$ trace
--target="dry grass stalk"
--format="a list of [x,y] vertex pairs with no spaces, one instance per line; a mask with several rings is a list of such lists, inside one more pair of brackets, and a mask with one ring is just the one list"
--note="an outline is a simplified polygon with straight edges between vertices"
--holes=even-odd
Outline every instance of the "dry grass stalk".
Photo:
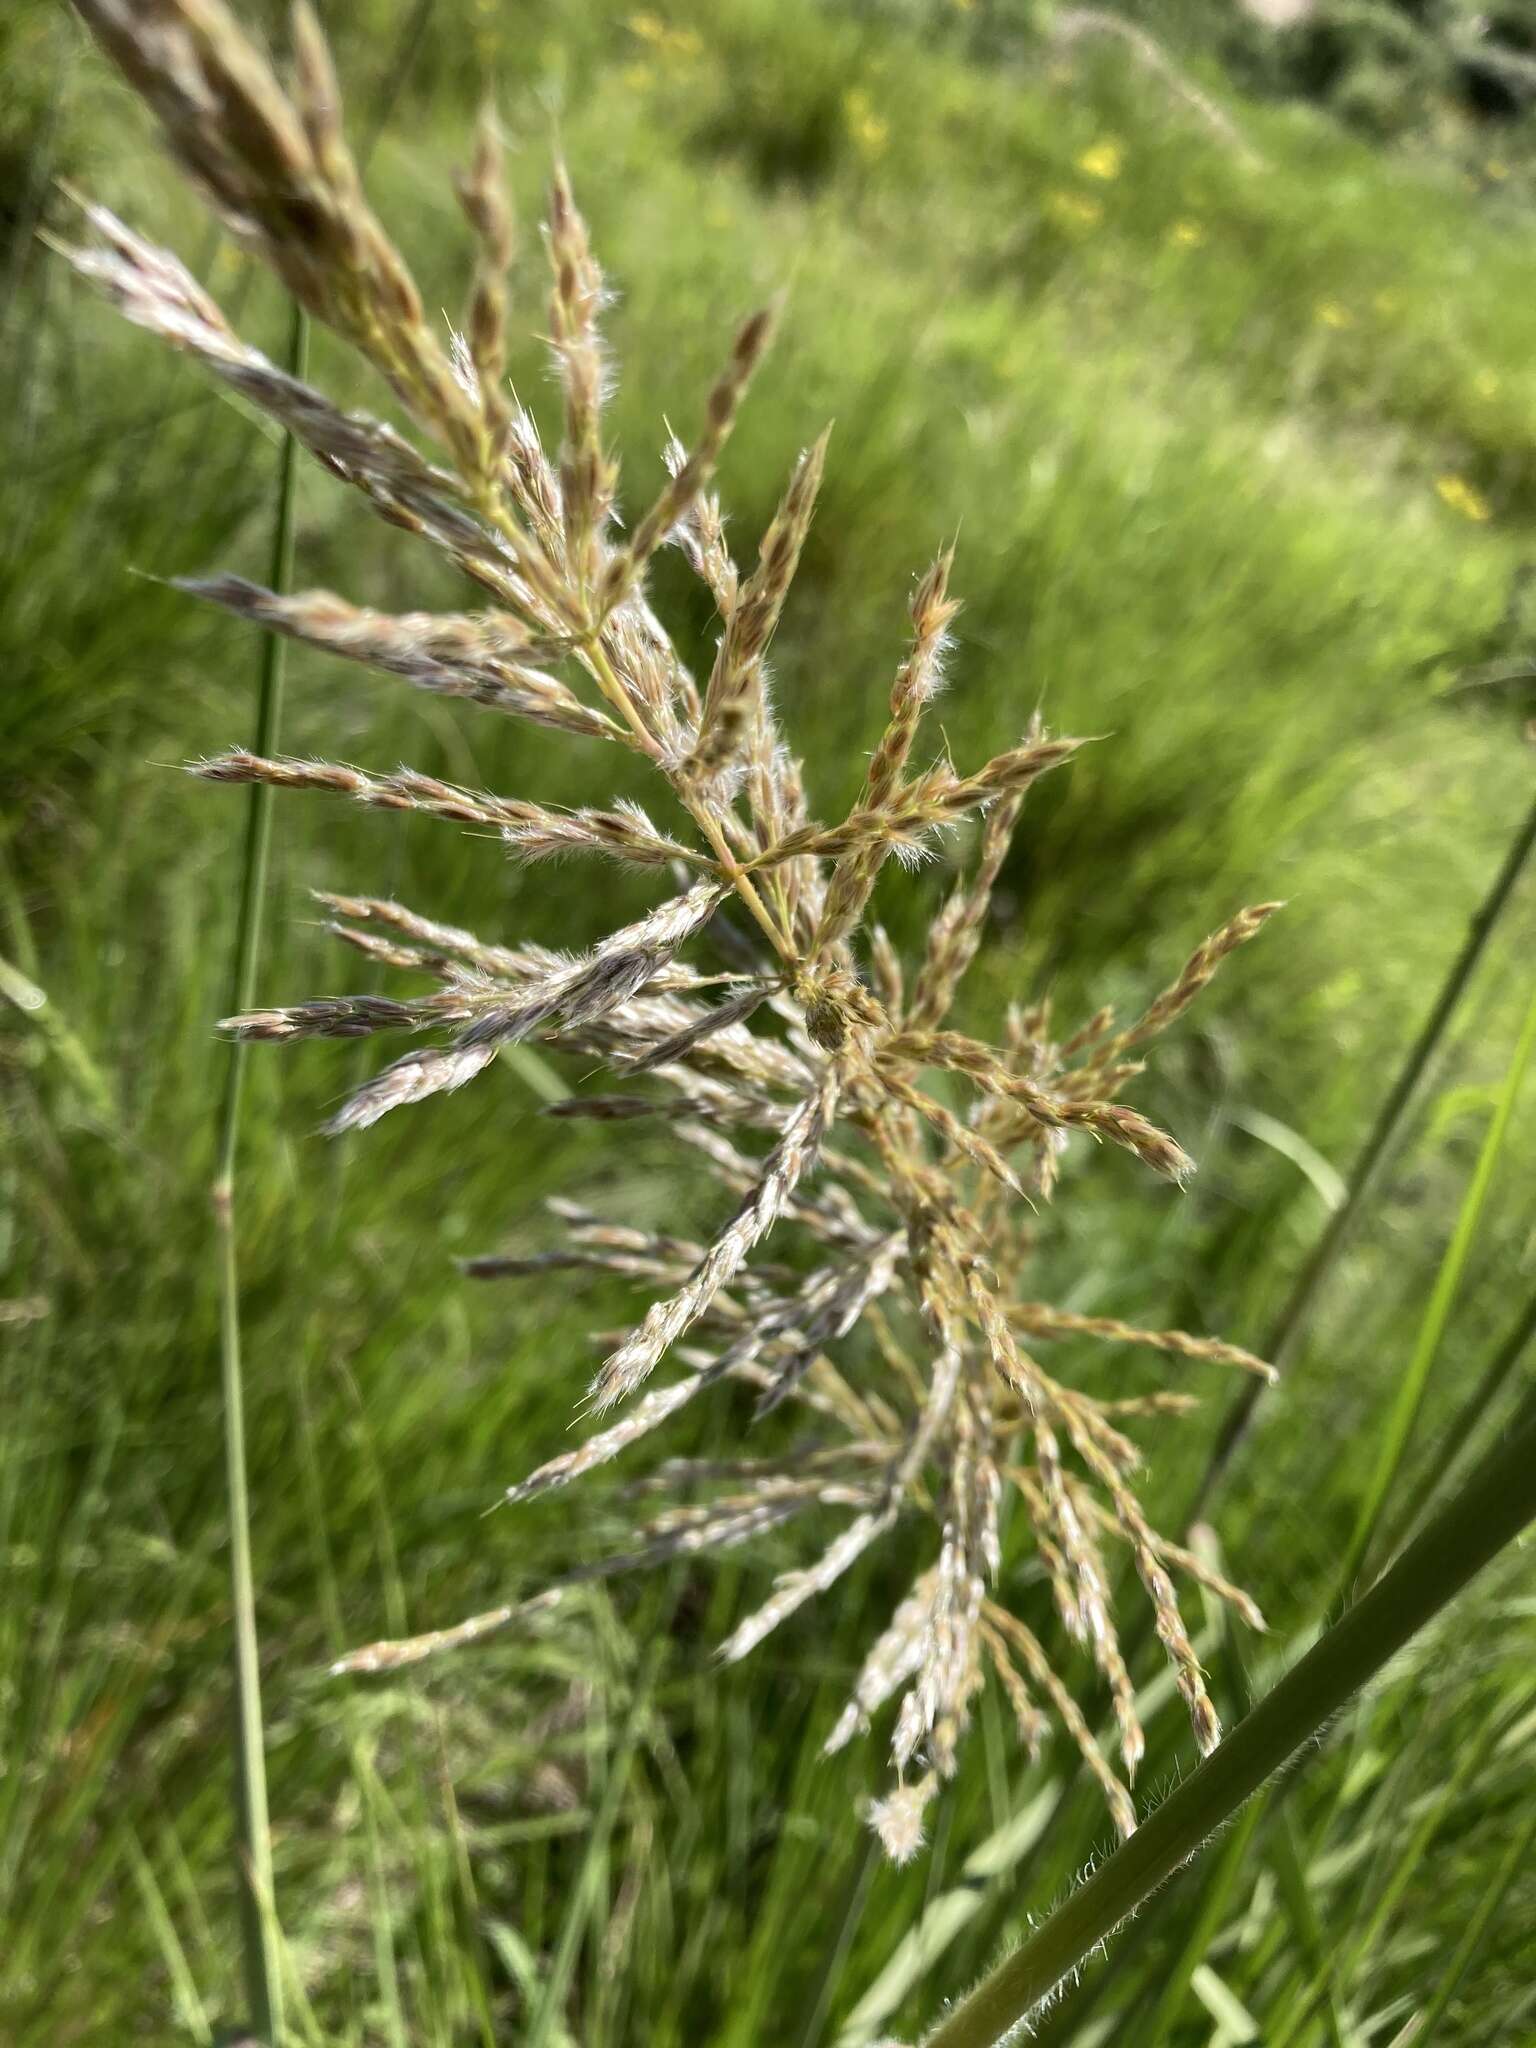
[[[339,1132],[475,1079],[519,1038],[609,1069],[625,1089],[556,1105],[606,1122],[656,1114],[697,1154],[727,1216],[706,1242],[641,1232],[556,1204],[564,1242],[548,1252],[470,1260],[475,1278],[569,1270],[624,1277],[660,1291],[637,1327],[611,1346],[589,1393],[606,1424],[507,1490],[521,1502],[621,1456],[704,1392],[724,1385],[802,1422],[767,1459],[663,1466],[662,1476],[694,1497],[655,1516],[626,1555],[580,1566],[564,1580],[738,1544],[812,1512],[846,1517],[811,1561],[784,1572],[722,1650],[742,1657],[906,1523],[936,1532],[889,1627],[867,1653],[827,1748],[838,1749],[893,1700],[895,1785],[869,1815],[892,1856],[913,1855],[990,1670],[1032,1750],[1050,1713],[1082,1751],[1123,1831],[1135,1810],[1040,1639],[1000,1596],[1021,1558],[999,1544],[999,1497],[1011,1488],[1061,1614],[1109,1685],[1128,1775],[1143,1750],[1100,1546],[1107,1534],[1129,1546],[1202,1747],[1216,1727],[1172,1583],[1178,1573],[1259,1623],[1241,1592],[1153,1530],[1130,1483],[1137,1456],[1119,1421],[1184,1412],[1189,1396],[1162,1392],[1104,1401],[1048,1375],[1019,1339],[1100,1339],[1263,1375],[1263,1362],[1221,1341],[1060,1311],[1030,1298],[1030,1232],[1002,1222],[1005,1201],[1049,1202],[1076,1136],[1107,1140],[1177,1183],[1192,1169],[1180,1147],[1117,1096],[1142,1069],[1130,1057],[1170,1024],[1276,906],[1244,911],[1193,953],[1174,983],[1118,1034],[1105,1010],[1056,1043],[1046,1005],[1010,1011],[1000,1047],[946,1027],[1029,789],[1082,744],[1039,727],[976,771],[913,765],[956,611],[947,549],[918,583],[885,726],[848,815],[818,823],[767,699],[763,662],[790,601],[826,458],[825,435],[800,458],[747,576],[731,560],[711,479],[773,326],[766,309],[741,325],[691,448],[668,445],[669,483],[621,538],[617,465],[604,438],[603,280],[563,166],[547,202],[548,334],[562,409],[555,455],[506,386],[507,274],[514,236],[494,115],[483,114],[458,191],[471,236],[464,338],[439,335],[365,195],[343,135],[336,83],[315,17],[299,10],[291,93],[218,0],[79,0],[84,18],[157,115],[170,149],[232,233],[383,376],[421,441],[335,405],[243,343],[181,264],[93,205],[70,261],[125,312],[265,410],[384,519],[430,542],[486,595],[469,614],[375,613],[321,590],[284,598],[228,575],[190,587],[243,618],[441,694],[629,750],[651,767],[686,825],[665,833],[628,802],[565,811],[420,775],[230,753],[193,765],[200,777],[335,793],[374,809],[415,811],[497,834],[516,858],[586,850],[691,882],[575,961],[536,943],[497,943],[380,897],[324,895],[332,930],[356,951],[436,985],[426,995],[327,997],[226,1020],[235,1035],[276,1040],[454,1027],[381,1071],[331,1121]],[[908,964],[867,912],[880,870],[977,811],[980,847]],[[711,594],[722,628],[703,690],[646,600],[647,566],[674,545]],[[518,1600],[457,1627],[357,1653],[342,1669],[386,1669],[515,1623],[537,1604]],[[926,1069],[961,1077],[976,1093],[964,1117],[922,1083]],[[687,961],[725,902],[741,917],[716,923],[726,971]],[[772,1232],[792,1241],[779,1264],[761,1256]],[[647,1386],[671,1353],[676,1376]]]

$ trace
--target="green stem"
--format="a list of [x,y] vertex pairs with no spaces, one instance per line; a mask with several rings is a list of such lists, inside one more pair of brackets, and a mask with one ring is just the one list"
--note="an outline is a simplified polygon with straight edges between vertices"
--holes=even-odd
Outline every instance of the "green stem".
[[[258,2040],[275,2048],[282,2038],[282,2002],[275,1919],[253,1569],[241,1347],[240,1292],[234,1199],[246,1046],[238,1041],[229,1050],[211,1197],[219,1248],[221,1378],[234,1640],[235,1812],[238,1848],[236,1876],[241,1918],[244,1976],[250,2023]],[[271,789],[254,783],[248,794],[229,1012],[251,1007],[258,965],[270,839]],[[285,437],[280,456],[269,584],[282,593],[292,582],[296,443]],[[280,719],[285,641],[270,633],[263,642],[258,687],[255,752],[275,752]],[[308,326],[301,308],[293,307],[286,361],[292,375],[304,375]]]
[[929,2038],[927,2048],[992,2048],[1238,1813],[1249,1797],[1312,1740],[1339,1708],[1450,1602],[1536,1515],[1536,1403],[1532,1400],[1506,1438],[1471,1474],[1466,1484],[1369,1592],[1339,1620],[1125,1844],[972,1993]]
[[[1468,986],[1536,842],[1536,805],[1535,801],[1511,842],[1486,896],[1469,923],[1466,938],[1377,1117],[1351,1173],[1345,1197],[1332,1216],[1297,1277],[1268,1338],[1264,1355],[1282,1371],[1297,1347],[1318,1292],[1337,1259],[1403,1127],[1417,1089]],[[1248,1431],[1264,1382],[1249,1380],[1228,1409],[1185,1518],[1186,1523],[1198,1522]]]

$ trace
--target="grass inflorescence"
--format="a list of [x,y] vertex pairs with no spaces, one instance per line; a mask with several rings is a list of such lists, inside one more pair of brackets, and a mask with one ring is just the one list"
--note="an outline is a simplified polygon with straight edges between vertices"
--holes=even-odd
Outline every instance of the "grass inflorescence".
[[[565,1206],[559,1265],[644,1276],[663,1289],[638,1326],[609,1350],[587,1393],[602,1427],[507,1490],[519,1502],[608,1463],[721,1381],[755,1389],[758,1410],[793,1409],[800,1427],[773,1455],[675,1472],[689,1499],[640,1527],[636,1561],[724,1550],[800,1516],[845,1517],[808,1563],[786,1570],[720,1650],[737,1660],[909,1521],[927,1521],[937,1539],[862,1665],[828,1748],[837,1749],[893,1699],[895,1788],[869,1811],[892,1857],[910,1856],[991,1669],[1031,1751],[1052,1716],[1080,1748],[1124,1834],[1144,1736],[1117,1635],[1106,1538],[1126,1547],[1204,1752],[1220,1728],[1175,1590],[1182,1574],[1257,1621],[1251,1601],[1153,1528],[1132,1484],[1139,1453],[1120,1423],[1179,1403],[1105,1400],[1045,1367],[1051,1338],[1086,1335],[1264,1375],[1264,1363],[1221,1342],[1054,1312],[1025,1298],[1034,1210],[1054,1198],[1074,1141],[1103,1141],[1179,1185],[1194,1168],[1182,1146],[1121,1097],[1154,1040],[1278,906],[1246,908],[1197,948],[1165,991],[1121,1025],[1108,1008],[1063,1031],[1045,1002],[1011,1006],[997,1046],[947,1027],[1027,794],[1082,746],[1033,722],[1015,745],[968,770],[923,739],[957,611],[947,546],[915,584],[884,728],[845,816],[822,824],[774,702],[768,658],[816,512],[830,436],[801,454],[750,564],[732,556],[712,477],[775,322],[766,308],[742,324],[688,444],[673,437],[656,501],[621,522],[619,464],[605,433],[607,289],[564,167],[556,164],[542,230],[551,268],[545,327],[562,406],[554,450],[505,382],[512,225],[494,113],[484,112],[459,189],[473,251],[464,330],[438,334],[402,255],[368,205],[342,129],[338,84],[316,18],[298,10],[290,91],[222,8],[207,1],[148,10],[88,0],[84,16],[157,115],[174,156],[227,227],[381,376],[421,440],[337,404],[245,343],[184,266],[99,205],[84,205],[92,240],[65,253],[126,313],[267,412],[380,516],[434,546],[484,600],[472,613],[379,613],[320,590],[289,596],[230,576],[195,581],[193,593],[270,629],[508,716],[641,757],[668,807],[663,826],[627,798],[566,809],[447,784],[429,775],[236,752],[192,764],[210,780],[323,791],[489,830],[513,859],[592,855],[670,875],[674,892],[576,957],[537,941],[490,942],[382,900],[331,898],[341,934],[388,964],[432,978],[433,994],[332,996],[226,1018],[236,1041],[440,1032],[366,1079],[328,1121],[337,1135],[477,1080],[505,1047],[526,1043],[595,1061],[638,1092],[569,1100],[567,1113],[657,1117],[703,1158],[727,1217],[707,1243],[656,1237]],[[1028,1515],[1060,1618],[1111,1688],[1124,1780],[1101,1752],[1053,1655],[993,1593],[1006,1496]],[[906,958],[870,915],[883,867],[931,856],[943,834],[979,818],[978,851]],[[647,569],[671,546],[703,582],[719,623],[706,666],[672,636],[649,601]],[[757,1256],[773,1232],[796,1241],[789,1267]]]

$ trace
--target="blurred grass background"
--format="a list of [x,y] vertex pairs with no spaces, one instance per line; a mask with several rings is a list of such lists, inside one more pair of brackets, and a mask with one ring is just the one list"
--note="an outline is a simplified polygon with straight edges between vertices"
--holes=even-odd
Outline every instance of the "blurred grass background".
[[[1138,11],[1175,82],[1115,34],[1025,6],[602,5],[599,0],[362,0],[329,13],[375,197],[437,305],[458,306],[466,259],[447,175],[487,77],[519,145],[512,172],[528,221],[557,132],[617,291],[615,420],[632,502],[660,475],[661,419],[688,420],[739,313],[787,283],[785,332],[732,444],[723,486],[743,546],[759,532],[797,448],[836,417],[828,486],[776,657],[779,693],[823,816],[853,791],[902,636],[908,579],[957,528],[965,614],[942,724],[961,760],[1010,742],[1038,703],[1056,728],[1106,735],[1030,810],[966,1004],[976,1023],[1048,985],[1067,1016],[1144,994],[1239,903],[1279,894],[1291,905],[1160,1056],[1145,1099],[1201,1160],[1184,1198],[1107,1156],[1084,1163],[1042,1233],[1041,1295],[1260,1342],[1531,794],[1524,578],[1536,537],[1536,336],[1530,155],[1520,122],[1471,87],[1454,6],[1406,46],[1382,7],[1278,35],[1215,5]],[[882,1759],[816,1754],[896,1581],[874,1566],[728,1674],[709,1652],[787,1549],[582,1595],[522,1638],[352,1691],[320,1675],[336,1648],[461,1617],[610,1542],[624,1515],[597,1490],[485,1521],[482,1510],[562,1439],[599,1328],[636,1306],[614,1291],[470,1289],[452,1255],[539,1239],[538,1202],[558,1189],[627,1221],[689,1214],[690,1182],[662,1140],[548,1124],[518,1071],[333,1148],[307,1134],[359,1070],[353,1047],[255,1060],[240,1203],[277,1885],[300,2039],[334,2043],[848,2043],[913,2032],[1106,1843],[1090,1803],[1053,1804],[1064,1760],[1028,1767],[991,1703],[928,1856],[904,1873],[880,1865],[851,1811]],[[278,298],[176,187],[136,110],[58,8],[20,0],[0,21],[0,437],[0,911],[13,1000],[0,1015],[0,1332],[0,2039],[16,2044],[208,2039],[238,2016],[227,1860],[227,1612],[208,1186],[240,809],[175,766],[248,735],[256,645],[157,580],[217,566],[262,573],[277,451],[254,421],[85,295],[34,234],[68,225],[63,176],[178,248],[257,342],[280,347]],[[1305,1885],[1266,1827],[1201,1925],[1204,1876],[1175,1888],[1046,2027],[1057,2041],[1387,2041],[1442,1980],[1481,1901],[1492,1906],[1434,2039],[1469,2044],[1536,2039],[1531,1874],[1490,1895],[1530,1777],[1534,1603],[1518,1558],[1348,1723],[1292,1793]],[[1330,1583],[1507,1065],[1532,977],[1529,881],[1473,986],[1394,1170],[1218,1506],[1224,1554],[1285,1639]],[[515,870],[470,836],[294,799],[279,811],[265,993],[279,1002],[358,979],[313,928],[312,886],[390,894],[483,932],[579,943],[614,921],[581,870]],[[592,796],[586,755],[295,651],[284,746],[563,800]],[[1429,1392],[1419,1462],[1531,1295],[1534,1102],[1526,1087]],[[434,570],[303,475],[299,579],[402,610],[449,597]],[[1152,1507],[1184,1498],[1228,1389],[1211,1378],[1208,1422],[1148,1433]],[[898,934],[920,930],[943,874],[888,884],[881,910]],[[1155,1720],[1144,1798],[1189,1759],[1177,1711]],[[1050,1604],[1016,1543],[1006,1592],[1042,1624]],[[658,602],[706,634],[695,594],[663,564]],[[528,334],[544,283],[531,227],[518,272]],[[531,338],[515,378],[537,410],[547,385]],[[321,338],[315,377],[354,388]],[[1210,1644],[1229,1711],[1242,1682]]]

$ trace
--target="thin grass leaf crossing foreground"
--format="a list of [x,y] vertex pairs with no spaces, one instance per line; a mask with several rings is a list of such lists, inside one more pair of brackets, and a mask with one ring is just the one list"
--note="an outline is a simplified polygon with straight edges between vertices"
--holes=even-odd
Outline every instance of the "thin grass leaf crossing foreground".
[[[829,1747],[842,1747],[888,1708],[894,1782],[870,1816],[890,1855],[911,1857],[990,1675],[1031,1752],[1052,1720],[1069,1732],[1125,1834],[1144,1740],[1110,1595],[1111,1546],[1125,1546],[1203,1751],[1220,1732],[1177,1592],[1190,1579],[1254,1623],[1253,1603],[1150,1525],[1133,1484],[1140,1453],[1126,1426],[1179,1413],[1190,1393],[1095,1397],[1047,1360],[1062,1339],[1151,1347],[1183,1374],[1270,1374],[1265,1362],[1207,1335],[1059,1313],[1030,1285],[1033,1221],[1090,1146],[1179,1187],[1195,1165],[1177,1141],[1122,1099],[1154,1043],[1279,906],[1240,909],[1136,1015],[1057,1026],[1046,1002],[1010,1008],[995,1044],[950,1026],[1028,793],[1084,744],[1032,725],[981,766],[956,766],[927,722],[952,650],[951,549],[916,579],[868,769],[847,813],[825,823],[780,724],[767,667],[814,523],[829,437],[801,453],[753,557],[734,558],[712,480],[774,327],[770,308],[743,321],[687,441],[669,440],[661,492],[619,518],[622,475],[604,423],[606,287],[564,166],[555,166],[542,225],[550,272],[545,321],[560,403],[548,437],[505,384],[514,223],[494,116],[483,116],[459,184],[469,260],[461,331],[437,331],[400,251],[366,201],[323,35],[307,6],[296,11],[291,90],[217,0],[79,0],[89,26],[154,111],[173,155],[232,235],[381,377],[416,436],[340,406],[244,342],[183,265],[97,205],[68,260],[134,320],[266,412],[385,521],[435,549],[480,595],[476,611],[378,613],[331,594],[204,577],[192,594],[267,629],[496,716],[531,723],[650,770],[662,814],[605,795],[567,812],[529,798],[456,787],[414,770],[285,760],[267,740],[190,765],[205,780],[327,794],[497,833],[507,859],[596,855],[662,887],[653,905],[573,958],[534,940],[486,940],[437,914],[366,894],[327,897],[337,939],[428,987],[396,997],[343,993],[256,1009],[244,994],[223,1028],[239,1042],[408,1034],[414,1042],[352,1095],[327,1128],[347,1132],[484,1078],[502,1051],[529,1044],[609,1071],[617,1086],[558,1106],[572,1115],[657,1119],[706,1163],[720,1213],[697,1242],[555,1203],[562,1241],[545,1254],[471,1260],[479,1279],[554,1268],[629,1276],[654,1297],[589,1385],[594,1432],[506,1488],[519,1503],[616,1460],[702,1394],[731,1387],[781,1418],[762,1455],[670,1466],[683,1499],[641,1523],[628,1564],[725,1550],[788,1524],[833,1521],[722,1646],[743,1657],[879,1545],[902,1544],[906,1590],[863,1660]],[[1004,1493],[1020,1500],[1060,1618],[1115,1702],[1118,1766],[1093,1740],[1069,1676],[996,1593]],[[908,960],[872,917],[887,869],[959,848],[970,825],[979,841]],[[702,581],[718,617],[712,646],[681,646],[650,605],[647,571],[666,546]],[[488,1616],[356,1659],[374,1670],[510,1624],[527,1606],[515,1596]]]
[[1259,1788],[1296,1755],[1344,1704],[1536,1518],[1536,1400],[1528,1400],[1507,1435],[1373,1588],[1334,1625],[1193,1773],[1075,1893],[927,2038],[926,2048],[987,2048],[1003,2039],[1166,1881],[1197,1854]]

